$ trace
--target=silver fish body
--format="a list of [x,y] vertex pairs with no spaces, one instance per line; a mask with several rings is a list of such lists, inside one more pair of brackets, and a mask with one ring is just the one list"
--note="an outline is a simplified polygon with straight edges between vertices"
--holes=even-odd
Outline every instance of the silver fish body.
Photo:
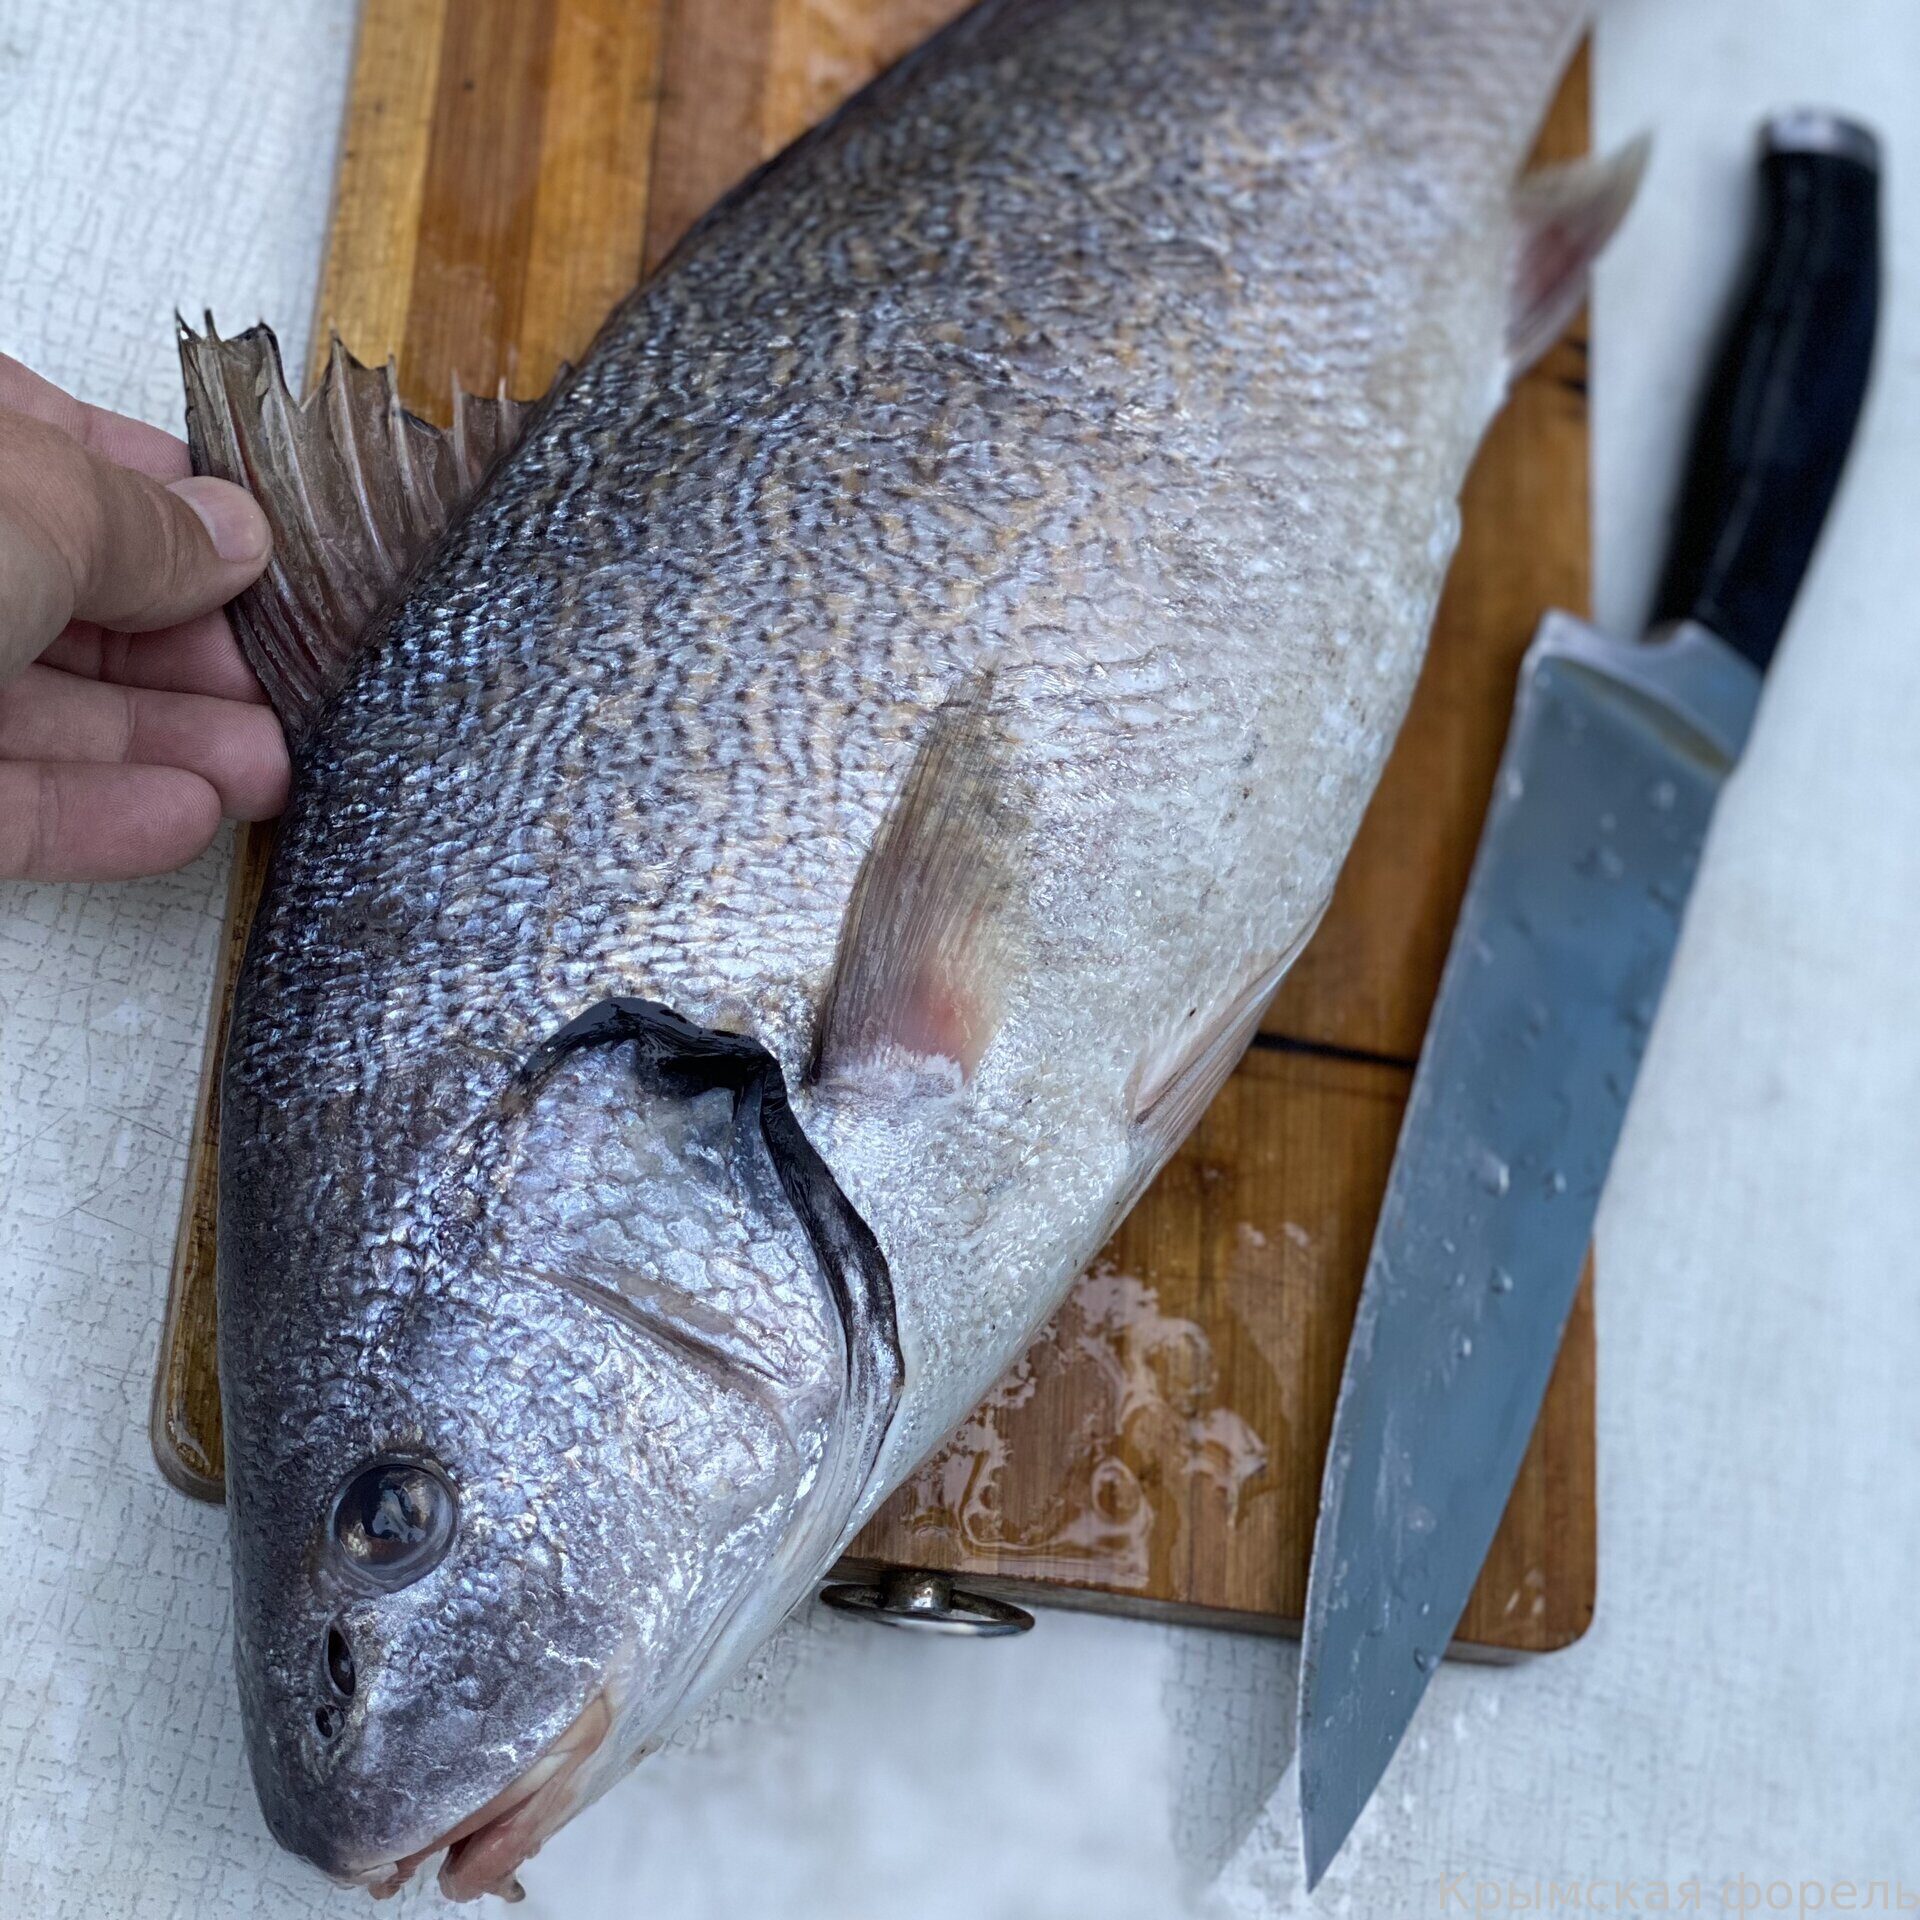
[[[255,1775],[276,1834],[335,1873],[377,1882],[494,1801],[506,1823],[449,1884],[473,1892],[649,1747],[767,1633],[855,1528],[1004,1370],[1202,1108],[1327,899],[1410,695],[1456,527],[1459,482],[1506,379],[1512,184],[1579,20],[1576,0],[990,0],[735,196],[622,309],[427,561],[298,742],[296,785],[236,1000],[223,1095],[220,1310],[241,1681]],[[501,1803],[557,1752],[534,1813]]]

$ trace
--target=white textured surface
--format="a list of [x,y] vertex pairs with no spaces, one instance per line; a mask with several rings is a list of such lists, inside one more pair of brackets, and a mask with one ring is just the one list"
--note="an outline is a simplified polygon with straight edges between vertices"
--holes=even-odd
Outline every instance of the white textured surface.
[[[0,1540],[0,1913],[56,1920],[197,1914],[279,1916],[310,1893],[308,1873],[270,1858],[244,1773],[229,1672],[224,1535],[218,1514],[170,1494],[155,1477],[145,1435],[155,1332],[178,1210],[224,881],[225,845],[178,876],[122,888],[0,887]],[[174,306],[275,317],[296,363],[304,353],[353,24],[349,0],[174,0],[108,7],[0,0],[0,347],[88,397],[179,429],[179,379],[170,329]]]
[[[1601,1220],[1601,1617],[1579,1649],[1520,1671],[1443,1670],[1403,1755],[1314,1907],[1363,1917],[1442,1912],[1445,1880],[1679,1880],[1727,1878],[1920,1882],[1920,1669],[1909,1638],[1920,1573],[1920,1181],[1920,1034],[1910,1016],[1920,934],[1920,655],[1908,603],[1912,488],[1920,463],[1920,203],[1905,193],[1920,27],[1912,0],[1619,0],[1600,38],[1600,124],[1609,141],[1647,124],[1660,140],[1644,201],[1601,279],[1595,379],[1600,608],[1626,626],[1645,597],[1685,399],[1740,236],[1749,128],[1766,107],[1804,96],[1865,111],[1893,136],[1889,316],[1869,425],[1744,768],[1725,805]],[[0,892],[0,1826],[0,1911],[46,1917],[299,1915],[357,1908],[270,1848],[244,1781],[227,1659],[219,1518],[168,1493],[151,1467],[144,1431],[153,1339],[177,1207],[222,877],[213,857],[178,877],[128,889]],[[1026,1643],[931,1647],[828,1620],[803,1621],[716,1720],[592,1810],[528,1871],[528,1915],[695,1920],[752,1911],[804,1919],[907,1908],[929,1917],[1255,1915],[1301,1908],[1288,1760],[1293,1651],[1282,1645],[1051,1614]],[[276,320],[297,361],[314,284],[351,27],[347,0],[0,1],[0,345],[93,398],[169,422],[178,415],[168,316],[174,302]]]

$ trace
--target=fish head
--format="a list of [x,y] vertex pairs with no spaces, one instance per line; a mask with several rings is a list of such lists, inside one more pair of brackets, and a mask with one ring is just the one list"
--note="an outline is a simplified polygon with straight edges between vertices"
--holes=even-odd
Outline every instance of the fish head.
[[237,1207],[232,1259],[374,1263],[374,1287],[309,1272],[303,1296],[340,1302],[318,1351],[291,1341],[256,1311],[223,1343],[237,1656],[252,1772],[274,1836],[337,1878],[388,1891],[443,1847],[442,1887],[464,1895],[510,1886],[512,1867],[659,1739],[784,1613],[834,1544],[855,1490],[833,1466],[845,1397],[845,1338],[819,1258],[770,1150],[758,1088],[667,1085],[623,1044],[573,1051],[504,1101],[429,1169],[395,1164],[394,1191],[411,1193],[414,1218],[307,1241],[261,1228],[262,1207]]

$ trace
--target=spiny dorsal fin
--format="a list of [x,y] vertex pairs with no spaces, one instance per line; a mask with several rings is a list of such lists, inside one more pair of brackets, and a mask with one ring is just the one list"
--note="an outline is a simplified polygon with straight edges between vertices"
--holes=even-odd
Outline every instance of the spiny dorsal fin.
[[1025,950],[1025,891],[1022,881],[1026,820],[1007,770],[1007,744],[991,717],[989,688],[940,709],[862,866],[849,906],[821,1021],[812,1079],[833,1082],[880,1080],[914,1090],[953,1091],[970,1078],[1006,1013],[1013,977]]
[[361,364],[334,335],[322,381],[301,403],[290,396],[273,332],[263,324],[223,341],[208,314],[204,335],[179,320],[179,349],[186,388],[188,434],[194,469],[241,484],[258,498],[272,527],[275,547],[267,571],[231,608],[241,645],[289,735],[296,738],[343,677],[362,637],[397,594],[418,559],[517,437],[527,409],[506,395],[477,399],[455,385],[453,426],[443,431],[406,410],[400,403],[392,363],[378,370]]
[[1526,176],[1515,189],[1513,250],[1509,284],[1507,343],[1509,380],[1516,378],[1557,340],[1586,298],[1591,266],[1631,207],[1649,158],[1651,141],[1643,135],[1612,155],[1543,169]]

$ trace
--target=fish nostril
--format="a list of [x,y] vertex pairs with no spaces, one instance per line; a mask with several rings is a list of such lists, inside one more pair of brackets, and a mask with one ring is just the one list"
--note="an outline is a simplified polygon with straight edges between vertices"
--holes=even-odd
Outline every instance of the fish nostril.
[[325,1644],[325,1660],[328,1677],[333,1687],[342,1697],[352,1699],[356,1688],[356,1672],[350,1645],[338,1624],[328,1628]]
[[345,1716],[338,1707],[323,1704],[315,1710],[314,1719],[316,1728],[322,1738],[329,1741],[335,1738],[344,1724]]

